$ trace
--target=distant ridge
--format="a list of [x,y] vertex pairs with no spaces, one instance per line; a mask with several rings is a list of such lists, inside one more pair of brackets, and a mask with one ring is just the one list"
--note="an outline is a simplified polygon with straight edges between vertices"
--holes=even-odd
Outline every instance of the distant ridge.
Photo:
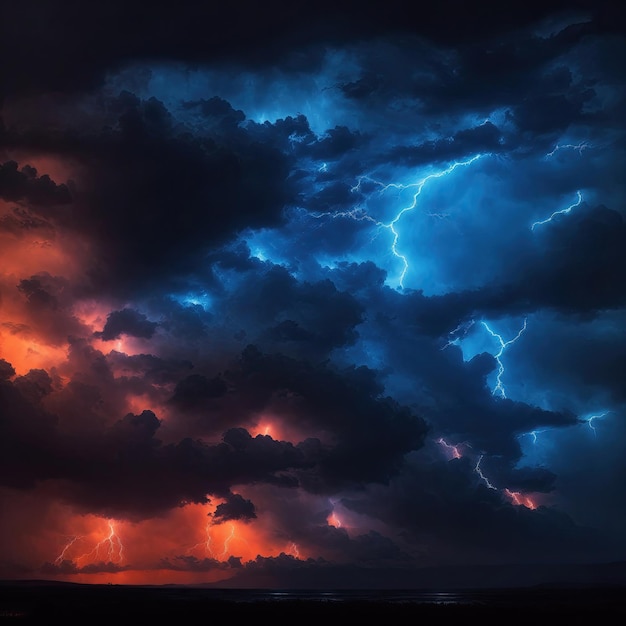
[[[372,569],[349,566],[337,566],[329,567],[312,564],[270,575],[244,569],[232,578],[214,583],[180,584],[155,584],[113,585],[118,586],[149,588],[194,588],[235,590],[240,589],[332,589],[343,590],[376,589],[387,590],[396,589],[451,590],[535,588],[558,589],[626,587],[626,561],[618,561],[610,563],[572,564],[532,564],[443,566],[414,569]],[[0,580],[0,586],[28,588],[45,587],[80,587],[111,586],[107,584],[94,584],[42,579]]]

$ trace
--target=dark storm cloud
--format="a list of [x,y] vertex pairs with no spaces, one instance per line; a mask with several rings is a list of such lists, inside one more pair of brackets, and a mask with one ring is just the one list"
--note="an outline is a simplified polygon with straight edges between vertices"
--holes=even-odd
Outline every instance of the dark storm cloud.
[[[310,55],[301,54],[316,43],[330,44],[367,39],[390,33],[422,35],[440,43],[479,41],[495,34],[515,31],[559,9],[571,9],[571,3],[554,0],[548,4],[515,1],[501,7],[456,1],[425,6],[418,12],[407,12],[405,4],[397,0],[386,2],[383,9],[375,4],[367,5],[351,0],[341,3],[301,0],[288,6],[280,2],[258,3],[245,2],[234,7],[215,7],[184,1],[164,19],[161,11],[147,11],[141,3],[97,0],[87,13],[80,3],[70,2],[54,7],[42,0],[31,0],[17,4],[5,4],[2,9],[2,57],[15,60],[3,67],[3,92],[68,91],[98,86],[106,71],[116,70],[129,60],[168,59],[194,63],[234,60],[255,67],[280,62],[297,71],[312,70]],[[623,17],[613,2],[581,2],[576,6],[595,17],[596,28],[602,32],[618,32],[623,26]],[[116,45],[111,47],[110,32],[116,32]]]
[[36,405],[46,396],[51,393],[54,387],[54,381],[45,370],[37,369],[32,369],[26,374],[15,378],[13,383],[24,398],[29,400]]
[[271,144],[276,148],[288,152],[293,151],[297,153],[301,152],[306,154],[310,144],[316,145],[316,138],[310,127],[309,123],[305,115],[300,114],[295,116],[287,116],[282,119],[277,119],[273,124],[267,121],[263,123],[249,122],[246,127],[253,137],[258,141]]
[[9,201],[18,201],[23,200],[37,206],[53,206],[71,203],[72,197],[67,186],[62,184],[58,185],[47,175],[38,176],[36,169],[28,165],[23,166],[20,170],[18,163],[13,160],[0,165],[0,198]]
[[389,538],[375,531],[351,536],[346,529],[325,525],[320,525],[309,528],[307,533],[300,536],[298,540],[310,545],[318,546],[322,553],[330,555],[338,560],[347,561],[361,565],[383,567],[387,565],[401,565],[410,562],[411,558],[409,554],[405,552]]
[[[66,361],[16,376],[7,354],[0,362],[0,465],[3,484],[20,491],[43,485],[78,511],[141,520],[187,504],[222,498],[211,521],[262,523],[261,505],[283,524],[282,534],[326,558],[302,560],[283,554],[246,563],[180,556],[162,560],[164,569],[195,572],[241,570],[232,583],[263,582],[371,584],[374,572],[392,587],[413,579],[406,569],[422,562],[501,562],[621,556],[601,533],[625,518],[619,490],[624,473],[619,448],[625,348],[614,332],[600,338],[608,313],[620,313],[626,303],[626,230],[612,156],[620,151],[618,69],[600,37],[624,32],[614,5],[586,2],[551,35],[537,35],[540,18],[572,3],[484,5],[451,1],[410,11],[394,0],[383,6],[302,1],[201,8],[184,2],[168,15],[115,1],[85,9],[71,3],[52,9],[42,1],[2,7],[0,55],[13,61],[0,69],[1,143],[0,198],[18,205],[0,218],[0,230],[20,241],[37,229],[83,242],[91,253],[84,265],[90,287],[44,272],[21,274],[9,288],[29,319],[2,322],[1,331],[67,348]],[[420,209],[400,219],[394,199],[381,193],[387,182],[401,195],[400,168],[444,167],[479,153],[489,155],[439,199],[437,189],[425,188],[445,209],[459,198],[456,240],[432,226],[436,216]],[[497,342],[465,359],[461,344],[477,340],[481,320],[534,317],[523,340],[503,356],[515,399],[499,398],[490,383],[498,372]],[[591,200],[531,231],[526,221],[578,185]],[[388,287],[386,269],[403,263],[438,285],[435,293]],[[76,182],[54,181],[27,164],[43,157],[77,165]],[[95,333],[76,317],[85,297],[106,300],[107,321]],[[545,159],[556,144],[599,140],[590,160]],[[109,342],[124,335],[141,339],[146,354],[102,353],[89,344],[95,337]],[[118,565],[103,563],[80,568],[68,560],[44,567],[47,574],[116,573]],[[605,400],[615,422],[584,423],[583,397]],[[368,527],[363,532],[336,528],[327,522],[336,505]],[[555,351],[543,313],[567,322]],[[533,509],[514,504],[514,491],[556,503]],[[281,111],[278,119],[255,100],[248,79]],[[266,419],[289,436],[255,435]],[[240,102],[218,88],[239,81]],[[607,448],[583,447],[582,431]],[[182,79],[162,69],[180,61]],[[595,504],[593,515],[583,506],[590,493]],[[548,401],[559,393],[570,402]]]
[[46,272],[41,272],[28,278],[21,279],[15,287],[11,285],[8,289],[16,287],[24,301],[26,314],[23,319],[28,323],[20,325],[13,325],[11,332],[26,336],[38,336],[53,344],[59,344],[67,341],[68,336],[83,336],[87,328],[73,313],[72,307],[77,289],[73,283],[63,276],[53,275]]
[[53,295],[52,291],[58,291],[58,286],[53,284],[63,281],[59,277],[55,278],[44,275],[39,276],[34,276],[29,279],[24,279],[20,281],[18,288],[26,297],[29,304],[36,308],[41,308],[54,309],[58,308],[58,303],[57,298]]
[[345,182],[341,181],[332,181],[327,184],[319,191],[313,195],[307,203],[307,208],[313,211],[326,212],[330,212],[348,210],[354,206],[354,196],[351,190],[351,186]]
[[301,476],[305,488],[324,491],[342,484],[360,484],[372,481],[385,481],[401,468],[404,454],[421,446],[427,431],[426,423],[406,407],[383,395],[383,387],[378,383],[374,372],[365,367],[351,368],[337,372],[324,366],[316,366],[278,354],[264,354],[252,346],[243,352],[240,370],[226,375],[242,397],[247,397],[259,407],[268,406],[279,414],[298,413],[299,427],[332,432],[335,440],[332,445],[319,448],[317,441],[303,442],[315,456],[320,455],[319,466],[314,472],[305,473]]
[[[131,283],[147,288],[159,273],[161,278],[193,271],[211,246],[226,242],[242,228],[275,225],[281,221],[282,211],[291,193],[287,184],[288,160],[271,142],[260,143],[250,134],[236,127],[226,140],[218,135],[201,138],[175,126],[172,116],[162,103],[154,98],[143,101],[127,91],[109,102],[107,108],[113,125],[102,131],[71,131],[60,139],[44,130],[29,135],[11,134],[10,145],[38,150],[55,150],[91,165],[90,181],[75,198],[73,212],[55,216],[60,225],[87,235],[96,242],[98,261],[90,270],[94,280],[117,291]],[[29,177],[16,171],[14,164],[10,163],[2,168],[7,175],[27,182]],[[53,217],[49,211],[40,211],[42,218]]]
[[183,108],[189,110],[197,110],[202,116],[205,123],[203,126],[213,132],[221,132],[228,133],[237,132],[239,124],[246,119],[245,113],[240,110],[235,110],[230,103],[219,97],[215,96],[209,99],[204,99],[197,101],[188,101],[183,104]]
[[489,287],[481,294],[468,294],[470,300],[476,297],[476,310],[496,311],[500,308],[510,311],[521,310],[531,311],[546,308],[569,314],[587,316],[606,309],[622,307],[626,302],[626,293],[623,288],[626,272],[626,225],[621,213],[601,205],[594,208],[575,212],[562,219],[558,217],[535,232],[538,244],[528,264],[518,267],[514,282],[493,288]]
[[[618,211],[599,206],[590,210],[572,214],[568,220],[555,220],[555,224],[549,224],[545,232],[545,247],[539,253],[534,265],[526,275],[521,275],[518,287],[522,299],[567,312],[589,313],[597,310],[622,306],[626,303],[626,293],[623,288],[626,271],[626,225],[623,217]],[[516,300],[516,294],[512,289],[508,296],[512,305]],[[541,237],[544,233],[536,233]]]
[[63,559],[60,564],[47,562],[42,565],[41,569],[42,573],[47,574],[75,574],[79,572],[79,567],[71,560]]
[[140,376],[149,382],[155,384],[165,384],[175,382],[180,380],[182,375],[188,372],[193,366],[191,362],[182,360],[163,359],[150,354],[127,355],[121,352],[115,351],[111,351],[107,356],[107,360],[113,368],[117,368],[126,375],[133,375]]
[[549,132],[554,133],[563,132],[572,124],[583,119],[583,107],[587,101],[592,99],[595,94],[592,90],[587,90],[586,93],[573,100],[563,95],[547,95],[532,97],[513,109],[512,119],[521,132],[530,132],[540,134]]
[[557,478],[556,474],[544,468],[538,467],[524,467],[526,468],[512,469],[504,482],[509,488],[515,491],[542,493],[549,492],[554,489]]
[[[6,440],[12,442],[5,454],[6,476],[14,476],[19,485],[27,486],[33,478],[62,480],[66,497],[79,506],[119,512],[135,517],[176,505],[182,501],[204,502],[209,493],[223,494],[228,500],[218,516],[230,519],[253,516],[252,502],[230,493],[230,485],[267,481],[288,486],[297,485],[284,472],[302,470],[301,480],[315,490],[336,482],[364,483],[386,479],[398,470],[403,454],[421,445],[425,431],[423,421],[389,399],[377,399],[378,388],[371,388],[372,378],[365,372],[334,373],[283,357],[269,357],[251,349],[245,353],[240,373],[228,373],[229,383],[237,385],[238,396],[254,398],[258,407],[269,404],[276,393],[291,389],[295,402],[278,402],[284,409],[305,414],[312,423],[338,434],[337,442],[324,445],[313,439],[296,446],[264,436],[253,437],[243,428],[232,428],[224,433],[222,443],[210,445],[188,439],[172,444],[163,444],[158,437],[161,422],[152,411],[126,415],[101,431],[67,434],[57,428],[57,418],[39,408],[42,398],[53,393],[52,381],[46,372],[34,370],[12,382],[3,382]],[[106,361],[84,346],[82,358],[93,366],[82,366],[87,373],[99,360],[98,388],[112,387],[112,395],[123,393],[123,379],[114,384],[108,372]],[[82,394],[89,388],[69,384],[50,405],[58,409],[74,394]],[[20,415],[27,414],[30,429],[38,422],[42,426],[32,433],[20,426]],[[332,392],[332,399],[321,397],[321,389]],[[367,454],[375,449],[377,453],[375,464]]]
[[[273,474],[307,464],[301,451],[289,443],[273,441],[268,437],[253,438],[244,429],[227,431],[221,444],[207,445],[186,439],[177,444],[164,445],[155,437],[161,423],[151,411],[145,411],[138,415],[128,414],[95,439],[67,437],[58,432],[44,414],[18,398],[11,404],[9,394],[3,394],[3,399],[11,412],[3,425],[4,435],[12,441],[11,450],[5,450],[3,456],[5,484],[21,488],[32,486],[32,480],[58,479],[61,483],[60,493],[77,507],[138,519],[179,505],[183,502],[206,502],[208,493],[228,494],[231,484],[274,480]],[[253,516],[253,505],[240,502],[234,495],[219,516],[230,519]],[[41,432],[27,433],[19,429],[15,414],[23,404],[27,408],[31,427],[36,424],[35,415],[40,415]]]
[[[587,17],[579,24],[572,24],[551,37],[541,37],[520,26],[516,36],[508,38],[498,31],[481,41],[458,42],[450,48],[429,47],[420,39],[403,41],[402,45],[371,45],[363,49],[361,59],[361,75],[357,80],[338,85],[342,92],[372,112],[386,105],[392,120],[398,111],[415,115],[437,115],[443,110],[448,116],[470,112],[489,115],[497,110],[519,105],[521,101],[528,100],[527,107],[545,97],[549,103],[560,98],[566,107],[564,122],[575,118],[581,99],[590,95],[589,87],[575,82],[569,68],[562,65],[554,66],[562,56],[568,54],[579,43],[602,31],[599,22]],[[420,71],[407,73],[406,68],[418,54],[421,60]],[[563,121],[551,117],[556,129],[563,128]]]
[[[52,442],[56,439],[56,417],[38,406],[39,395],[45,395],[46,389],[38,388],[36,379],[42,377],[35,373],[29,377],[23,377],[16,385],[7,380],[0,382],[0,405],[2,409],[0,416],[0,446],[2,450],[0,465],[3,467],[0,473],[2,484],[20,488],[32,488],[38,480],[43,479],[56,462],[57,454]],[[20,386],[31,398],[31,400],[19,391]]]
[[578,424],[579,420],[574,414],[565,412],[546,411],[521,402],[494,399],[490,392],[485,391],[481,394],[475,389],[475,397],[455,393],[450,403],[454,406],[450,410],[443,401],[440,408],[435,409],[436,420],[442,431],[454,433],[458,441],[469,439],[477,449],[490,454],[500,455],[513,462],[518,461],[522,454],[517,437],[521,434],[547,427],[561,428]]
[[[580,424],[579,416],[570,411],[548,411],[526,403],[494,396],[486,379],[498,370],[498,362],[492,354],[482,352],[466,361],[456,345],[447,345],[447,335],[460,320],[469,319],[466,332],[472,329],[474,308],[463,310],[463,305],[470,303],[473,294],[455,294],[440,298],[425,298],[419,293],[400,295],[396,291],[376,285],[376,275],[371,277],[367,265],[346,264],[329,273],[340,285],[348,285],[358,278],[367,279],[368,283],[358,283],[360,291],[356,290],[367,312],[367,321],[358,327],[360,338],[382,364],[378,371],[371,370],[372,386],[381,385],[398,400],[412,405],[429,423],[435,436],[443,436],[451,444],[470,442],[476,454],[499,455],[508,467],[503,485],[510,469],[523,456],[518,436],[543,428],[566,428]],[[349,358],[371,358],[367,348],[362,353],[359,342]],[[444,299],[447,304],[431,312],[428,308],[433,300],[435,304]],[[459,302],[459,317],[446,317],[455,315],[455,300]],[[384,342],[378,342],[377,337],[385,337]]]
[[409,166],[414,166],[426,163],[436,163],[442,161],[452,161],[463,157],[468,154],[485,153],[497,153],[503,150],[501,133],[497,127],[489,121],[481,125],[473,128],[460,130],[451,137],[434,140],[415,146],[399,146],[393,149],[388,156],[390,161]]
[[243,270],[235,287],[230,287],[228,279],[224,279],[224,294],[213,304],[212,311],[216,318],[229,320],[233,333],[239,332],[244,333],[248,340],[261,345],[268,351],[279,351],[291,356],[307,357],[315,361],[324,359],[330,351],[355,342],[358,337],[357,327],[361,323],[364,313],[363,307],[351,293],[339,289],[329,279],[307,282],[298,280],[285,268],[267,263],[252,262],[247,256],[249,251],[242,252],[235,262],[230,255],[214,257],[218,268],[236,268]]
[[[624,312],[622,308],[614,311],[604,311],[582,322],[578,319],[557,314],[532,331],[532,346],[519,357],[519,374],[536,385],[536,381],[547,380],[553,386],[570,390],[570,394],[577,397],[583,392],[585,397],[594,399],[600,406],[616,404],[621,405],[626,399],[626,391],[623,382],[626,378],[626,344],[619,330],[624,324]],[[590,408],[590,413],[599,413],[606,409]],[[541,349],[545,345],[553,346],[550,350]]]
[[74,562],[70,560],[65,559],[58,563],[54,563],[46,562],[41,568],[41,573],[50,575],[59,574],[73,574],[82,573],[87,574],[110,573],[118,573],[130,569],[130,566],[122,566],[116,563],[103,561],[90,564],[80,567]]
[[204,572],[228,570],[231,566],[229,562],[225,562],[210,558],[199,559],[191,555],[179,555],[169,559],[162,559],[159,564],[161,568],[177,571],[195,571]]
[[11,364],[4,359],[0,359],[0,380],[6,380],[10,378],[15,375],[15,371]]
[[332,160],[341,156],[350,151],[358,149],[368,140],[358,132],[355,132],[344,126],[337,126],[334,128],[328,129],[325,136],[321,137],[318,141],[311,145],[307,151],[312,157],[321,160]]
[[[184,306],[170,297],[157,298],[158,303],[156,306],[161,314],[160,327],[172,336],[185,340],[198,340],[206,337],[209,323],[213,318],[212,314],[206,313],[203,307],[198,305],[189,306],[191,305]],[[213,277],[209,276],[207,279],[207,286],[215,286]],[[184,284],[185,289],[193,285]]]
[[626,278],[626,227],[622,213],[603,206],[578,210],[566,216],[558,216],[551,222],[541,226],[534,231],[536,245],[521,263],[517,264],[501,284],[491,284],[475,290],[450,293],[442,296],[425,297],[419,293],[411,296],[416,318],[423,332],[437,337],[451,331],[460,323],[465,323],[478,316],[501,316],[526,314],[545,309],[584,318],[592,317],[605,310],[623,307],[626,302],[626,293],[622,287]]
[[[576,525],[568,516],[553,509],[541,507],[535,511],[522,507],[514,507],[500,492],[489,488],[474,470],[474,462],[464,458],[448,462],[424,463],[416,459],[403,474],[392,481],[388,487],[372,486],[370,497],[343,500],[344,506],[355,511],[386,519],[400,526],[417,541],[422,537],[430,538],[433,542],[428,548],[435,558],[438,551],[442,557],[453,553],[470,554],[470,559],[476,558],[472,551],[482,556],[483,562],[534,562],[548,560],[568,549],[577,558],[585,558],[600,549],[607,555],[611,544],[598,532]],[[456,523],[460,516],[464,520],[463,524]],[[445,544],[438,541],[437,536],[444,538]],[[529,535],[533,537],[532,546],[528,539]]]
[[135,337],[144,338],[148,339],[152,337],[159,323],[150,321],[145,314],[135,310],[126,308],[118,311],[113,311],[107,316],[107,320],[102,331],[93,333],[95,336],[105,341],[109,341],[118,338],[123,334]]
[[225,522],[231,520],[248,520],[256,518],[255,507],[252,501],[248,500],[237,494],[227,494],[225,502],[219,504],[216,508],[213,517],[216,523]]
[[28,232],[35,230],[42,231],[48,231],[51,235],[54,231],[51,223],[34,214],[28,210],[20,207],[14,207],[11,213],[0,216],[0,230],[11,233],[16,236],[21,236]]
[[193,410],[206,410],[211,399],[218,398],[226,393],[228,388],[224,380],[219,377],[214,377],[210,379],[200,374],[192,374],[177,382],[174,393],[170,399],[171,404],[182,411]]

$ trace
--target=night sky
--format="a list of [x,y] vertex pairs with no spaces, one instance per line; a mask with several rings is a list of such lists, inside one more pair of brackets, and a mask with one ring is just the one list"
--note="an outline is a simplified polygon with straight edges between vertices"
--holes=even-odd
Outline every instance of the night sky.
[[293,1],[137,5],[132,2],[26,2],[3,3],[0,15],[0,425],[0,578],[43,578],[78,582],[270,584],[409,584],[420,568],[486,565],[608,563],[626,559],[626,29],[620,1],[479,3],[447,0],[434,3]]

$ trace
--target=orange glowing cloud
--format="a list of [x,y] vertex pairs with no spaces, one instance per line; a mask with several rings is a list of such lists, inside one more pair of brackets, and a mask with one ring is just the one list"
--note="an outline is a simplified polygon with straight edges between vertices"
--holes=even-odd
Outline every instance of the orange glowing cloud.
[[12,364],[17,375],[22,375],[33,369],[49,369],[65,361],[67,357],[67,346],[51,346],[32,339],[28,334],[16,334],[6,327],[0,331],[0,357]]
[[337,514],[333,511],[327,518],[328,524],[337,528],[338,528],[342,527],[342,523]]
[[[18,374],[23,374],[34,368],[51,369],[66,359],[67,339],[69,334],[81,336],[83,329],[81,323],[72,313],[73,299],[68,290],[85,279],[84,269],[90,253],[88,243],[77,235],[57,227],[52,218],[42,217],[41,212],[32,212],[20,202],[0,202],[0,315],[0,357],[10,362]],[[41,169],[40,174],[53,170],[58,180],[65,181],[70,172],[67,166],[56,162],[52,157],[23,161]],[[43,289],[37,291],[38,285],[30,292],[22,287],[22,281],[34,281],[52,282],[59,292],[51,295]],[[50,297],[51,304],[48,309],[37,299],[41,296]]]
[[253,437],[260,435],[266,435],[275,440],[297,443],[304,440],[309,437],[315,437],[327,442],[331,441],[332,437],[327,433],[318,430],[314,431],[307,429],[306,424],[300,424],[296,419],[292,419],[289,415],[284,415],[277,412],[263,412],[257,416],[247,428],[250,433]]
[[[270,523],[262,519],[217,521],[213,516],[220,499],[204,505],[192,504],[172,510],[161,516],[136,522],[90,514],[79,514],[43,492],[27,494],[6,492],[7,499],[22,503],[12,522],[6,521],[0,529],[13,535],[17,546],[14,558],[24,557],[26,545],[31,567],[40,568],[45,577],[60,580],[95,583],[142,584],[213,582],[231,577],[241,565],[260,556],[274,557],[284,553],[300,559],[305,558],[303,551],[296,543],[274,535]],[[27,510],[39,512],[19,519]]]

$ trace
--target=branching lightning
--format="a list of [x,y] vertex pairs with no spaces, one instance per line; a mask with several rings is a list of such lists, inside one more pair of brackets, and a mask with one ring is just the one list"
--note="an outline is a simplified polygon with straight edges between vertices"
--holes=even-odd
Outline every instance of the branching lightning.
[[299,559],[300,557],[299,549],[296,543],[294,542],[290,542],[287,549],[289,554],[290,552],[295,558]]
[[544,430],[533,430],[525,433],[523,433],[518,437],[524,436],[528,436],[532,437],[533,441],[533,445],[537,443],[538,435],[539,434],[544,432]]
[[205,553],[214,558],[214,555],[212,545],[212,539],[210,531],[211,526],[211,522],[209,520],[205,526],[205,537],[206,537],[204,542],[200,542],[191,547],[190,550],[191,551],[201,548],[204,549]]
[[470,321],[464,322],[459,323],[456,328],[448,333],[448,340],[446,344],[440,350],[444,350],[452,345],[457,345],[462,339],[466,337],[469,331],[475,324],[475,320],[471,319]]
[[533,500],[529,497],[519,492],[515,492],[505,488],[504,491],[505,495],[511,500],[513,504],[520,506],[524,506],[529,509],[533,510],[537,508],[537,506]]
[[83,537],[77,536],[72,536],[69,540],[65,545],[60,553],[57,557],[54,562],[57,565],[61,565],[64,560],[66,560],[67,553],[70,548],[74,545],[76,541]]
[[417,205],[418,199],[425,185],[428,181],[448,175],[461,166],[468,166],[484,155],[478,154],[468,160],[454,163],[446,169],[442,171],[434,173],[424,178],[419,182],[404,186],[390,185],[383,187],[383,190],[391,186],[398,188],[415,188],[412,203],[408,206],[400,210],[394,218],[387,224],[383,224],[384,227],[390,229],[393,235],[393,239],[391,249],[394,255],[402,261],[403,267],[399,279],[399,286],[404,290],[404,279],[409,268],[408,258],[398,251],[398,243],[400,235],[396,228],[400,220],[404,214],[415,209]]
[[231,541],[234,537],[235,533],[234,525],[232,523],[230,526],[230,533],[224,540],[223,549],[221,554],[219,555],[223,558],[227,557],[229,545]]
[[[411,203],[398,211],[391,221],[387,222],[380,221],[372,217],[363,208],[358,207],[348,211],[340,211],[328,213],[309,213],[310,216],[319,219],[326,217],[351,219],[357,221],[368,221],[379,228],[390,230],[392,234],[391,253],[402,262],[402,268],[398,281],[399,288],[404,289],[404,280],[409,268],[409,261],[405,255],[400,252],[398,246],[400,237],[400,233],[397,229],[400,221],[404,214],[412,211],[417,207],[418,199],[424,187],[429,181],[447,176],[458,168],[470,165],[485,155],[478,154],[464,161],[455,162],[445,169],[434,173],[427,176],[417,182],[408,184],[396,183],[383,183],[368,176],[362,176],[357,179],[357,184],[350,189],[352,193],[360,192],[362,183],[366,181],[379,188],[378,193],[383,195],[388,189],[405,190],[414,190]],[[433,214],[428,215],[443,219],[447,214]]]
[[577,190],[577,201],[573,204],[564,209],[554,212],[546,219],[534,222],[531,226],[531,230],[534,230],[535,226],[542,225],[548,223],[554,219],[558,215],[562,215],[570,213],[572,209],[578,206],[582,203],[583,199],[581,192]]
[[586,421],[589,427],[593,432],[595,437],[597,437],[597,433],[594,425],[593,426],[593,421],[597,419],[600,419],[604,417],[612,411],[605,411],[602,413],[590,416],[586,419]]
[[216,526],[212,521],[208,521],[205,526],[204,530],[205,534],[205,540],[197,543],[188,549],[190,553],[195,550],[203,550],[206,555],[215,559],[225,559],[229,554],[230,545],[234,539],[245,542],[243,538],[236,536],[235,524],[230,523],[230,533],[224,538],[221,552],[218,555],[214,549],[214,542],[212,528]]
[[500,349],[494,357],[498,365],[498,372],[496,378],[496,384],[492,392],[493,395],[499,394],[501,398],[506,398],[506,393],[502,381],[502,377],[505,371],[501,358],[504,352],[509,346],[517,341],[526,329],[528,320],[524,319],[523,326],[514,338],[505,342],[500,334],[493,331],[486,322],[482,322],[483,325],[492,336],[497,339],[500,345]]
[[[488,478],[483,472],[481,466],[485,454],[481,454],[478,458],[475,466],[474,471],[485,484],[488,488],[501,493],[511,501],[515,506],[523,506],[533,510],[538,507],[535,502],[527,495],[519,492],[512,491],[507,488],[499,489],[490,482]],[[458,446],[449,444],[442,438],[436,440],[443,448],[452,453],[454,459],[458,459],[464,457]]]
[[452,455],[452,458],[459,459],[463,456],[456,445],[449,444],[442,438],[437,439],[437,443],[444,447],[447,451],[448,449]]
[[552,157],[556,152],[560,150],[569,149],[574,150],[579,152],[579,155],[583,156],[582,155],[583,150],[590,148],[591,146],[585,142],[582,142],[578,144],[557,144],[552,151],[546,154],[546,158]]
[[124,558],[123,554],[124,548],[120,538],[117,534],[114,520],[108,520],[109,533],[106,537],[96,544],[93,550],[76,558],[77,565],[81,560],[106,559],[111,563],[119,563],[123,562]]

